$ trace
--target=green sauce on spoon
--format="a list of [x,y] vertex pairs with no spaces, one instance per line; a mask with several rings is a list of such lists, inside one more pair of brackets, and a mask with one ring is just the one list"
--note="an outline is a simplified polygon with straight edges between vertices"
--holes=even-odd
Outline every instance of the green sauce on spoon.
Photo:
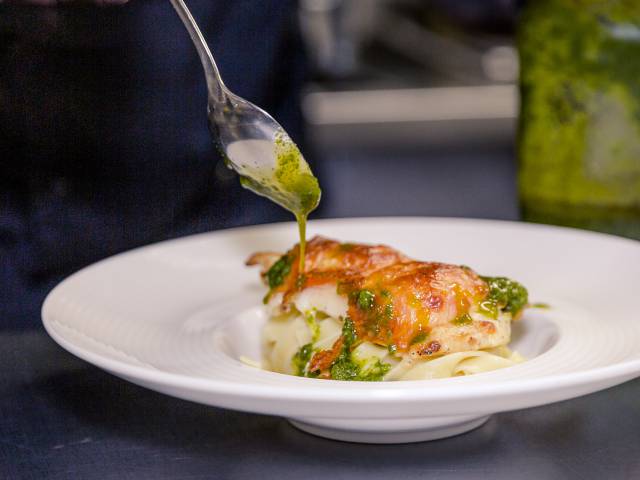
[[[229,149],[235,161],[240,167],[236,169],[240,175],[240,181],[242,186],[254,192],[271,200],[294,214],[298,224],[300,237],[299,250],[299,272],[303,275],[306,244],[306,223],[308,215],[318,206],[321,196],[321,192],[318,181],[295,144],[284,131],[279,131],[272,143],[265,140],[246,140],[231,145]],[[255,160],[244,162],[235,160],[257,155],[270,155],[274,158],[271,166],[263,167],[269,162],[262,162],[258,164]]]

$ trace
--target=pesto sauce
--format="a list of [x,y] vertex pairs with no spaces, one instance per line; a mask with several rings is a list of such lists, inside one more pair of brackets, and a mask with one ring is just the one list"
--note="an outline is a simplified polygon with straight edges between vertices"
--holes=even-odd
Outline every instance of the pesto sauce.
[[375,295],[372,291],[365,289],[358,291],[356,303],[358,307],[362,310],[369,310],[373,308],[375,300]]
[[270,289],[276,288],[282,284],[287,276],[291,271],[292,259],[289,255],[283,255],[279,260],[274,263],[266,273],[266,278]]
[[383,362],[377,358],[373,365],[365,368],[347,357],[340,357],[331,368],[331,378],[335,380],[346,381],[381,381],[391,368],[390,364]]
[[[249,140],[237,142],[229,146],[229,153],[234,162],[224,159],[228,165],[232,164],[240,176],[241,185],[259,195],[266,197],[294,214],[298,225],[300,239],[299,246],[299,273],[303,275],[306,244],[306,223],[308,215],[318,206],[321,196],[321,192],[318,181],[295,144],[284,131],[278,131],[272,143],[265,140]],[[261,162],[255,158],[267,156],[273,159],[273,165],[269,167],[267,162]]]
[[298,266],[299,276],[298,280],[301,285],[304,279],[304,274],[306,250],[306,227],[307,215],[300,215],[296,214],[295,216],[298,224],[299,238],[299,261]]
[[493,304],[493,308],[502,310],[502,311],[511,313],[514,317],[528,304],[528,292],[524,286],[517,282],[505,277],[488,277],[480,276],[486,282],[489,288],[489,293],[484,303],[485,306],[480,309],[490,309],[485,305],[489,305]]
[[276,135],[275,142],[276,168],[274,174],[276,178],[289,197],[288,201],[282,206],[293,213],[298,224],[299,236],[299,273],[304,275],[304,270],[306,247],[306,223],[309,213],[317,207],[320,200],[321,192],[317,178],[314,176],[295,143],[283,132]]
[[354,322],[348,316],[344,322],[342,332],[343,344],[339,355],[332,365],[330,371],[331,378],[335,380],[348,381],[381,381],[385,374],[391,369],[391,365],[383,362],[378,359],[371,365],[364,363],[354,361],[352,357],[352,349],[358,340]]
[[486,316],[493,319],[497,319],[499,311],[498,306],[494,299],[489,299],[484,301],[479,304],[479,311]]
[[390,364],[382,362],[380,359],[376,359],[374,365],[366,369],[360,368],[358,375],[355,380],[362,381],[381,381],[386,373],[388,373],[391,368]]
[[358,375],[359,369],[357,364],[351,359],[351,350],[358,338],[354,323],[348,316],[344,321],[342,329],[342,334],[343,344],[340,353],[332,365],[330,371],[331,378],[337,380],[356,380]]
[[348,283],[343,283],[338,286],[337,294],[347,294],[349,303],[362,312],[366,330],[373,336],[379,335],[383,328],[389,325],[389,321],[393,319],[394,309],[393,302],[390,292],[384,289],[377,290],[365,289],[359,289]]
[[295,375],[300,376],[306,376],[306,368],[313,354],[313,347],[312,342],[304,345],[295,353],[293,357],[292,362],[294,369]]
[[305,313],[305,321],[312,335],[312,343],[317,342],[320,336],[320,327],[316,319],[315,311]]

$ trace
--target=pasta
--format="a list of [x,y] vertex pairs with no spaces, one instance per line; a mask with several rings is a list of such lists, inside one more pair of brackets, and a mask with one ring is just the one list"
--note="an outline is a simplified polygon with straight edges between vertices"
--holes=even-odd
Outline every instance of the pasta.
[[[396,380],[422,380],[467,375],[490,371],[511,366],[524,361],[524,357],[504,346],[482,350],[457,352],[434,358],[413,358],[409,356],[393,355],[388,349],[369,342],[363,342],[351,352],[356,358],[376,360],[391,365],[390,370],[380,379],[385,381]],[[261,365],[264,369],[280,373],[296,375],[292,359],[303,346],[311,343],[314,350],[322,350],[330,347],[341,336],[342,326],[339,320],[328,317],[317,322],[319,333],[313,342],[313,324],[307,320],[313,313],[308,311],[306,315],[292,315],[271,317],[263,329],[263,349],[264,357]]]

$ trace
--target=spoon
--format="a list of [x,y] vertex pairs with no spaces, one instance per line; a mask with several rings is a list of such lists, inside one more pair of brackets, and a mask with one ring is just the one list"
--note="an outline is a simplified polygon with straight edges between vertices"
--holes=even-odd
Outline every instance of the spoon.
[[309,212],[317,206],[320,194],[317,182],[310,169],[299,150],[279,123],[264,110],[230,91],[224,84],[216,64],[200,30],[183,0],[170,0],[190,35],[200,57],[204,69],[208,92],[208,118],[210,127],[216,143],[224,155],[227,165],[240,175],[243,186],[269,198],[295,214],[302,210]]
[[227,166],[239,174],[242,186],[273,201],[294,214],[298,222],[300,235],[299,272],[304,273],[304,254],[306,219],[309,213],[317,207],[321,193],[318,182],[298,148],[279,123],[265,111],[252,103],[231,92],[224,84],[214,59],[200,30],[183,0],[170,0],[187,30],[197,50],[204,69],[208,93],[208,103],[207,112],[210,130]]

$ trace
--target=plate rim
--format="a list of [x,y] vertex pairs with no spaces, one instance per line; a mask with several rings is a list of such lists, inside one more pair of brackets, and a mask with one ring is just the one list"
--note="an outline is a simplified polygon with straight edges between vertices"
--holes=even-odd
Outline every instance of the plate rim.
[[[107,358],[77,346],[63,338],[47,323],[57,323],[53,320],[44,324],[48,334],[62,347],[76,356],[100,368],[115,374],[161,384],[167,386],[176,386],[202,392],[221,392],[259,399],[269,399],[294,398],[320,400],[326,399],[343,400],[334,396],[346,396],[345,401],[357,400],[366,403],[375,403],[392,400],[414,401],[460,399],[460,392],[467,399],[481,399],[527,393],[531,391],[541,392],[557,388],[556,383],[561,383],[562,387],[574,387],[602,380],[624,377],[636,373],[640,377],[640,359],[627,361],[579,372],[550,375],[533,379],[500,381],[484,385],[478,384],[440,385],[441,389],[403,389],[407,384],[416,385],[422,384],[429,385],[444,379],[397,381],[384,383],[393,387],[379,388],[373,383],[370,389],[326,389],[301,390],[299,386],[269,385],[236,383],[223,380],[193,377],[183,374],[150,369]],[[292,377],[302,382],[323,381],[330,385],[349,385],[345,382],[288,376],[281,374],[286,378]],[[363,391],[367,392],[371,397],[362,396]],[[359,384],[370,382],[352,382]]]
[[[505,380],[480,384],[439,384],[439,388],[414,388],[419,384],[432,385],[438,380],[421,380],[389,382],[384,389],[372,383],[370,388],[348,388],[348,383],[322,379],[330,385],[341,384],[342,388],[312,389],[300,389],[301,382],[319,381],[315,379],[284,376],[288,380],[296,378],[298,382],[288,385],[244,383],[238,383],[212,378],[202,378],[134,365],[98,354],[68,341],[54,326],[60,323],[51,317],[52,305],[66,283],[71,279],[87,271],[129,255],[134,255],[146,249],[192,240],[199,237],[276,228],[286,228],[296,224],[292,222],[276,222],[266,224],[237,227],[202,233],[166,240],[135,248],[106,258],[85,267],[67,277],[48,294],[43,304],[41,312],[44,328],[56,343],[77,357],[115,375],[172,388],[182,388],[194,391],[240,396],[244,398],[278,400],[329,400],[335,403],[350,403],[356,400],[361,403],[374,404],[400,401],[409,402],[441,401],[466,399],[475,400],[506,397],[534,392],[540,393],[584,386],[608,380],[640,376],[640,358],[628,360],[579,372],[561,373],[526,379]],[[581,230],[575,228],[506,220],[471,218],[445,217],[396,216],[392,217],[349,217],[311,220],[308,227],[324,223],[379,222],[399,222],[454,223],[458,224],[509,227],[541,231],[562,232],[591,238],[596,237],[640,248],[639,241],[604,233]],[[409,383],[413,388],[406,388]]]

